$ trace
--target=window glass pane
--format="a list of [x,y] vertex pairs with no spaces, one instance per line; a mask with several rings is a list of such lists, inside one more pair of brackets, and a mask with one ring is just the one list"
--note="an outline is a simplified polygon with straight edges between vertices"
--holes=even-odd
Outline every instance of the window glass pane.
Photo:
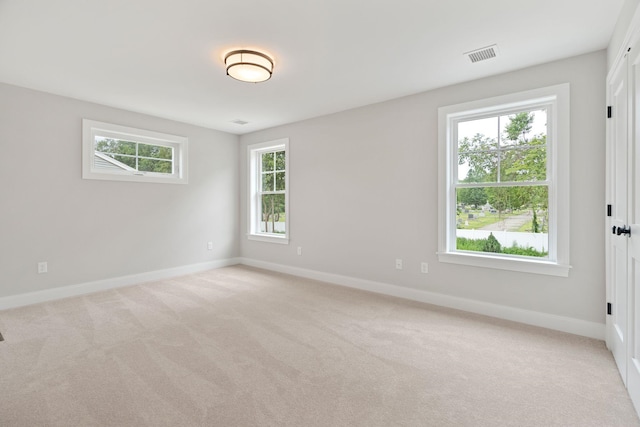
[[531,148],[518,149],[518,148],[504,150],[501,154],[500,177],[500,182],[535,181],[544,181],[546,178],[546,167],[547,163],[546,154],[546,147],[544,139],[539,140],[535,140],[531,143],[541,143]]
[[275,153],[276,159],[276,170],[285,170],[285,153],[284,151],[280,151]]
[[501,146],[514,146],[527,145],[536,139],[544,138],[547,133],[547,121],[546,110],[536,110],[531,112],[526,111],[500,117],[501,135]]
[[[83,156],[83,179],[105,179],[123,181],[178,183],[183,184],[188,183],[187,138],[166,134],[83,119],[83,151],[90,154]],[[137,171],[146,172],[152,173],[137,173]]]
[[111,145],[115,143],[116,142],[112,139],[105,138],[96,136],[94,142],[94,149],[96,152],[100,152],[107,153],[111,152],[110,147]]
[[515,186],[511,187],[456,188],[456,250],[497,253],[511,255],[547,258],[549,248],[548,225],[549,216],[548,207],[548,188],[544,186]]
[[138,171],[161,173],[172,173],[172,162],[169,160],[140,158],[138,161]]
[[458,151],[495,149],[497,146],[499,125],[497,116],[488,118],[459,122],[457,127],[458,145]]
[[130,167],[135,169],[136,167],[136,163],[135,156],[128,156],[111,154],[109,156],[122,163]]
[[458,182],[497,182],[498,160],[498,151],[481,151],[479,152],[473,152],[459,153],[458,160]]
[[285,172],[277,172],[276,175],[276,191],[284,191],[285,189]]
[[260,230],[262,232],[268,233],[285,234],[286,230],[285,205],[285,194],[269,194],[261,196],[261,207]]
[[287,153],[288,139],[279,140],[256,144],[248,146],[248,153],[251,161],[248,175],[250,180],[250,186],[249,190],[251,194],[249,206],[250,224],[248,238],[252,240],[258,240],[270,242],[284,243],[288,242],[288,229],[285,219],[287,192]]
[[172,159],[173,149],[170,147],[166,147],[154,145],[138,143],[138,156],[144,157],[148,157],[162,159]]
[[263,153],[261,156],[262,167],[262,171],[265,172],[273,171],[274,169],[274,153],[272,152],[270,153]]
[[[458,123],[458,182],[506,182],[543,181],[547,179],[546,138],[546,110],[535,110]],[[498,128],[501,132],[498,146]]]
[[497,149],[498,145],[498,141],[497,138],[491,138],[479,133],[477,133],[470,137],[466,136],[458,139],[458,150],[460,153],[464,153],[472,151],[484,151]]
[[100,137],[96,137],[95,142],[95,151],[104,153],[123,154],[136,156],[136,143],[134,142]]
[[274,191],[274,173],[265,173],[263,174],[262,175],[262,191]]

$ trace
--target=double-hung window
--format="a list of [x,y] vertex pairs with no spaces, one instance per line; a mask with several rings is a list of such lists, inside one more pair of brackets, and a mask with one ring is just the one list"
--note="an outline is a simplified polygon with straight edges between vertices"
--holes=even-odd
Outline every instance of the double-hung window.
[[267,241],[279,243],[288,243],[289,224],[288,203],[288,138],[248,146],[249,192],[250,196],[249,205],[249,239]]
[[440,143],[440,220],[439,261],[563,276],[568,275],[569,153],[569,88],[567,84],[484,100],[439,108]]
[[83,178],[90,179],[174,183],[187,184],[187,138],[167,134],[84,119],[83,124]]

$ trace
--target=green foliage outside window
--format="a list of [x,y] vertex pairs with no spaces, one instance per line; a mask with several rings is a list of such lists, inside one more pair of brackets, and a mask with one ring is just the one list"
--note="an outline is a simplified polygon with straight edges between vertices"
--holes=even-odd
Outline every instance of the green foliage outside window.
[[263,228],[262,232],[285,234],[285,231],[276,226],[276,223],[286,223],[285,213],[286,211],[285,192],[286,188],[286,164],[285,151],[275,151],[261,154],[261,188],[262,192],[261,197],[261,207]]
[[[479,133],[472,137],[463,137],[458,144],[458,164],[468,169],[466,176],[460,183],[467,184],[486,183],[486,186],[459,188],[457,195],[457,204],[481,206],[488,203],[501,215],[505,210],[537,207],[546,211],[548,207],[548,190],[546,185],[517,186],[518,182],[534,182],[546,180],[547,169],[546,134],[529,135],[535,116],[534,112],[521,112],[510,116],[500,139],[487,137]],[[513,182],[514,186],[492,186],[493,183],[508,183]]]
[[95,144],[95,152],[104,154],[136,170],[144,172],[166,173],[170,175],[173,171],[173,148],[169,147],[107,138],[97,138]]
[[491,233],[488,239],[470,239],[462,237],[457,237],[456,249],[466,251],[485,252],[500,253],[510,255],[515,255],[535,257],[548,257],[548,251],[539,251],[531,247],[523,247],[519,246],[515,243],[510,247],[506,246],[502,246]]
[[[530,232],[535,233],[548,233],[548,204],[549,198],[547,181],[547,141],[546,132],[540,131],[542,123],[537,123],[538,134],[533,134],[536,114],[546,118],[546,111],[525,111],[510,115],[477,120],[464,123],[467,134],[458,140],[458,158],[459,170],[458,185],[456,189],[456,203],[459,215],[463,208],[465,213],[474,214],[467,208],[472,207],[478,211],[482,206],[483,217],[490,212],[497,213],[499,219],[512,216],[517,212],[522,219],[524,211],[532,213]],[[547,256],[546,252],[516,246],[504,249],[491,233],[488,238],[472,240],[459,237],[456,246],[457,250],[465,250],[533,256]],[[488,129],[485,123],[492,120],[496,124],[491,137],[475,130]]]

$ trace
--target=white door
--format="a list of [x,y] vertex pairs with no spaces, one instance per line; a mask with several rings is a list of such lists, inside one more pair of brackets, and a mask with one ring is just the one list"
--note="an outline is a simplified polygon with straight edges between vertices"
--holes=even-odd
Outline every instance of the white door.
[[613,111],[607,125],[608,137],[607,155],[608,201],[611,205],[607,238],[607,299],[611,306],[610,316],[607,317],[607,343],[613,354],[620,372],[637,412],[640,413],[640,48],[629,50],[625,58],[617,67],[608,80],[608,97]]
[[617,229],[626,226],[627,212],[628,129],[628,100],[629,94],[627,84],[628,66],[626,60],[620,63],[609,82],[608,92],[610,104],[612,108],[612,117],[608,120],[609,143],[607,152],[608,156],[607,166],[609,201],[611,208],[611,215],[608,228],[608,260],[607,264],[608,272],[607,300],[611,305],[611,316],[607,316],[607,343],[613,354],[624,382],[626,385],[627,374],[628,288],[627,265],[627,238],[623,235],[617,236]]
[[640,170],[640,45],[629,53],[629,81],[632,95],[631,106],[633,113],[631,132],[632,137],[630,146],[628,150],[629,158],[629,168],[627,172],[628,178],[627,182],[629,198],[627,203],[628,213],[627,217],[630,233],[627,238],[627,271],[628,295],[629,301],[628,310],[627,373],[627,387],[637,412],[640,408],[640,185],[638,181]]

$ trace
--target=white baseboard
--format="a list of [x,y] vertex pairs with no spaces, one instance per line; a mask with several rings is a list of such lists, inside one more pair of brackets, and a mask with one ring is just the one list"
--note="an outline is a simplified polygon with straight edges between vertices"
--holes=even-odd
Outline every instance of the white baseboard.
[[0,298],[0,310],[35,304],[153,281],[239,264],[285,273],[348,287],[470,312],[593,338],[605,340],[605,325],[588,321],[468,299],[346,276],[244,258],[226,259],[119,277],[95,281]]
[[0,310],[18,307],[76,296],[112,289],[129,286],[141,283],[165,279],[232,265],[240,264],[240,258],[225,259],[207,262],[154,271],[106,279],[44,290],[0,298]]
[[512,307],[463,298],[421,290],[329,273],[278,264],[246,258],[239,258],[241,264],[264,269],[298,276],[377,293],[436,305],[531,325],[601,340],[605,340],[605,324]]

